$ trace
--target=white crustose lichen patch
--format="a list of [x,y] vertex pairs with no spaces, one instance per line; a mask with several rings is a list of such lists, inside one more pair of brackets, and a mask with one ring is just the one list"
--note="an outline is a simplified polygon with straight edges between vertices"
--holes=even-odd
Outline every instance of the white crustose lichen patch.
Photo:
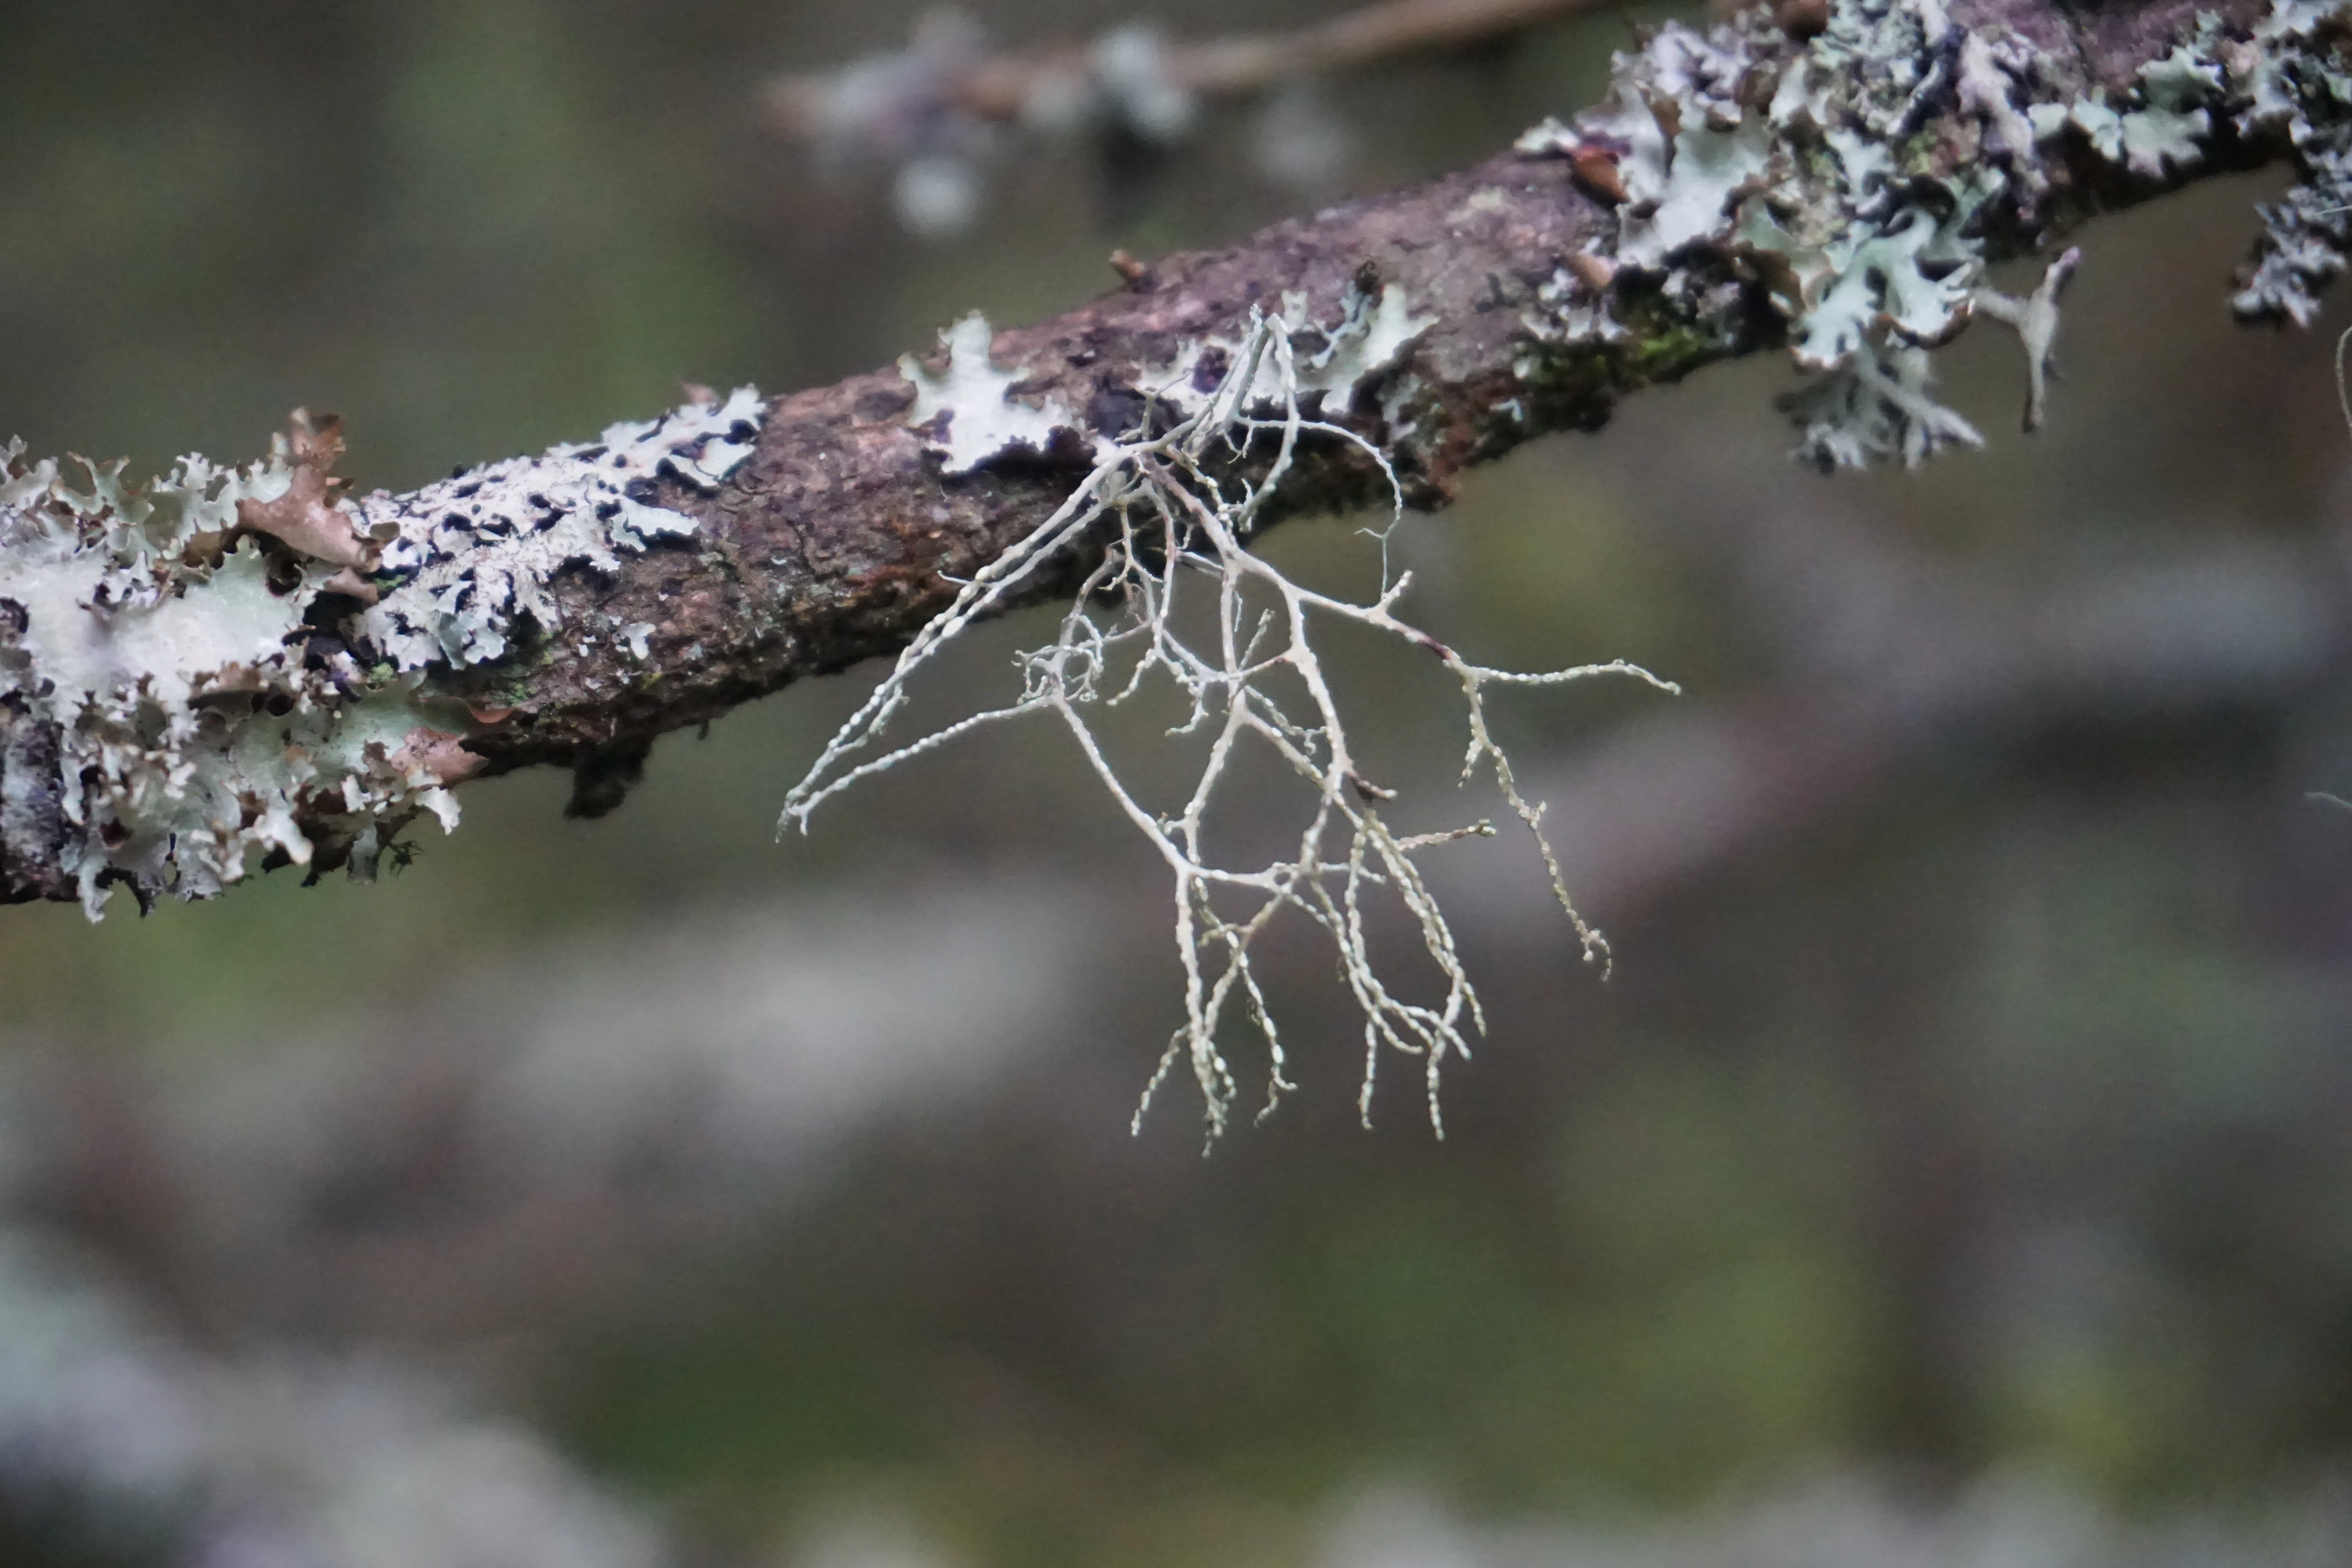
[[949,474],[966,473],[1016,447],[1043,454],[1058,428],[1076,428],[1077,421],[1058,405],[1034,406],[1013,398],[1011,390],[1022,374],[998,367],[992,356],[993,332],[982,314],[975,310],[940,334],[949,360],[944,371],[934,372],[913,355],[901,356],[898,367],[916,390],[916,402],[907,419],[911,426],[924,431]]
[[491,660],[509,647],[517,616],[554,624],[549,580],[573,562],[609,571],[653,535],[691,533],[695,520],[652,502],[648,482],[664,471],[702,489],[715,487],[750,455],[762,405],[748,388],[642,424],[614,425],[600,443],[489,465],[407,496],[332,500],[329,469],[341,444],[301,417],[265,461],[228,469],[192,456],[144,488],[123,482],[121,463],[90,466],[82,488],[54,460],[28,461],[19,441],[0,451],[0,846],[17,865],[55,863],[95,918],[117,882],[152,896],[207,897],[246,875],[257,852],[310,866],[322,840],[358,875],[372,874],[393,833],[421,810],[453,826],[457,810],[446,787],[482,764],[459,744],[470,721],[462,705],[432,700],[422,683],[430,669]]
[[[902,356],[898,367],[916,393],[906,424],[920,433],[948,475],[962,475],[1014,452],[1043,455],[1059,440],[1067,450],[1100,458],[1107,440],[1055,399],[1025,397],[1013,390],[1025,378],[1023,370],[996,363],[992,331],[981,313],[973,310],[940,334],[947,366],[936,371],[913,355]],[[1350,280],[1338,302],[1337,320],[1328,327],[1314,327],[1307,299],[1298,290],[1284,294],[1280,314],[1303,324],[1291,335],[1297,395],[1319,396],[1323,411],[1345,410],[1359,387],[1392,367],[1434,319],[1415,313],[1403,290],[1391,284],[1373,294]],[[1247,331],[1231,336],[1209,334],[1182,342],[1170,362],[1139,369],[1134,384],[1165,413],[1183,419],[1200,414],[1227,384],[1224,370],[1251,340]]]
[[598,443],[562,445],[537,458],[506,458],[402,497],[376,494],[355,509],[371,527],[393,531],[382,552],[382,570],[403,577],[358,622],[362,638],[404,671],[440,662],[461,666],[496,659],[510,646],[506,629],[518,613],[528,612],[543,630],[554,631],[561,617],[545,587],[557,571],[577,561],[608,573],[618,565],[616,551],[639,551],[651,536],[691,534],[697,526],[691,516],[652,503],[652,481],[665,471],[704,490],[715,489],[751,452],[762,405],[755,389],[743,386],[724,402],[691,403],[651,422],[614,424]]

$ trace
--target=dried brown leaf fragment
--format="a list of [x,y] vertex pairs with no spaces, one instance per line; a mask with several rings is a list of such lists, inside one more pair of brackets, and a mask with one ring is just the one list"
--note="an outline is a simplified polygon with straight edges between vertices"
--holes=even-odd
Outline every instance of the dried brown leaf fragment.
[[1615,150],[1596,142],[1586,142],[1575,148],[1570,154],[1573,174],[1579,185],[1589,195],[1612,205],[1622,205],[1629,197],[1619,165],[1619,154]]
[[488,758],[463,747],[464,736],[420,725],[408,732],[402,744],[386,757],[387,764],[404,775],[422,772],[439,784],[456,784],[488,766]]
[[1564,258],[1563,265],[1590,292],[1597,295],[1608,289],[1613,281],[1616,270],[1613,263],[1605,258],[1585,252],[1572,252]]
[[241,527],[273,536],[298,553],[345,568],[361,569],[371,564],[373,550],[359,534],[352,516],[337,508],[332,493],[345,482],[331,472],[345,451],[339,416],[330,415],[315,421],[307,410],[297,408],[290,416],[289,431],[279,439],[291,467],[291,479],[285,493],[267,502],[241,499],[236,507]]

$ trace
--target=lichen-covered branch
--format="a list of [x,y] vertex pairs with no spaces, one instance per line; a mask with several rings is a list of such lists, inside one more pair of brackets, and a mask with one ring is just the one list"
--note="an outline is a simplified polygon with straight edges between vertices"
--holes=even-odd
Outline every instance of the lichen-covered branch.
[[[1931,353],[1981,313],[2019,328],[2036,372],[2046,363],[2061,269],[2026,301],[1986,291],[1987,263],[2042,250],[2083,218],[2213,173],[2288,159],[2299,172],[2233,301],[2244,316],[2305,321],[2352,239],[2352,93],[2337,10],[2308,1],[2063,8],[2026,0],[1845,0],[1783,9],[1801,37],[1756,13],[1706,34],[1669,26],[1621,63],[1607,102],[1472,170],[1272,228],[1240,246],[1135,269],[1121,289],[1056,320],[1002,333],[968,321],[938,357],[769,402],[747,391],[397,497],[339,495],[334,434],[299,423],[268,460],[231,470],[192,458],[148,487],[127,484],[121,464],[59,466],[11,450],[0,488],[0,898],[79,900],[95,913],[110,889],[205,897],[261,864],[370,869],[418,813],[456,818],[448,786],[469,775],[553,762],[578,769],[580,812],[614,805],[656,737],[798,679],[899,647],[973,575],[1066,502],[1108,443],[1150,431],[1222,378],[1256,307],[1288,321],[1303,413],[1349,435],[1302,441],[1257,521],[1383,498],[1392,472],[1412,505],[1442,505],[1458,470],[1547,430],[1599,426],[1624,393],[1739,353],[1786,347],[1814,377],[1792,400],[1804,455],[1828,464],[1920,457],[1976,433],[1932,398]],[[1086,536],[1036,593],[1074,589],[1111,541]],[[1260,474],[1273,454],[1246,444],[1224,460]]]

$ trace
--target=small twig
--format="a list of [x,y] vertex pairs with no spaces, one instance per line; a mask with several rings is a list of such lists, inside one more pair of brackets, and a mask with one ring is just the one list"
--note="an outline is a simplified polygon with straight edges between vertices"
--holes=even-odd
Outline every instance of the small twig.
[[2352,347],[2352,328],[2347,328],[2338,338],[2335,353],[2335,374],[2340,409],[2348,432],[2352,434],[2352,388],[2347,388],[2347,347]]
[[[1315,26],[1281,33],[1242,35],[1182,45],[1147,24],[1125,23],[1083,43],[1065,41],[1020,51],[991,51],[978,25],[958,9],[938,7],[919,18],[908,47],[828,69],[776,78],[761,92],[761,118],[775,133],[814,147],[826,164],[892,168],[894,202],[903,225],[918,234],[940,235],[969,227],[982,211],[985,182],[982,171],[1013,133],[1065,137],[1108,133],[1142,145],[1172,146],[1196,129],[1202,101],[1269,92],[1398,56],[1502,37],[1605,0],[1387,0]],[[1328,146],[1291,158],[1269,142],[1260,151],[1265,168],[1276,179],[1310,182],[1337,154]],[[1270,124],[1266,133],[1295,152],[1318,139]],[[1130,288],[1149,286],[1129,272]]]
[[[1971,301],[1975,311],[2000,321],[2017,331],[2028,359],[2028,391],[2021,428],[2031,434],[2041,426],[2044,414],[2047,379],[2053,373],[2055,336],[2059,321],[2058,301],[2082,258],[2079,247],[2069,247],[2049,264],[2041,283],[2022,300],[1987,287],[1977,289]],[[2339,369],[2339,393],[2343,384]]]
[[1600,5],[1604,0],[1386,0],[1315,26],[1288,33],[1213,40],[1171,50],[1171,68],[1181,85],[1202,96],[1255,91],[1297,76],[1349,69],[1423,51],[1463,47],[1498,38]]
[[[1351,69],[1426,50],[1457,47],[1499,38],[1606,3],[1602,0],[1385,0],[1319,24],[1286,32],[1242,35],[1160,47],[1157,65],[1169,87],[1202,99],[1259,92],[1298,77]],[[1019,51],[982,52],[972,47],[973,29],[933,19],[919,26],[917,47],[944,56],[927,87],[938,104],[1002,126],[1034,119],[1049,100],[1068,101],[1098,86],[1100,45],[1063,41]],[[765,120],[772,129],[790,139],[812,142],[836,132],[836,97],[852,67],[786,75],[771,81],[762,95]]]

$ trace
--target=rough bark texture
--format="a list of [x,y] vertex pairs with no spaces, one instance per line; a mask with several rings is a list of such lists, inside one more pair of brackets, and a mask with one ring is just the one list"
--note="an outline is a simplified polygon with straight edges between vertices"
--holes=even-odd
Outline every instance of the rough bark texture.
[[[1078,412],[1096,435],[1113,437],[1147,415],[1148,367],[1171,364],[1185,345],[1239,338],[1251,310],[1293,298],[1328,329],[1339,300],[1399,289],[1424,326],[1402,356],[1355,385],[1348,408],[1324,407],[1388,453],[1413,507],[1444,506],[1459,470],[1551,430],[1599,427],[1622,395],[1727,357],[1790,343],[1792,312],[1752,258],[1723,246],[1685,245],[1660,268],[1603,262],[1626,216],[1606,167],[1572,153],[1573,138],[1272,227],[1231,248],[1165,258],[1119,289],[1055,320],[996,334],[993,362],[1019,374],[1015,400]],[[1067,495],[1095,460],[1084,431],[950,476],[929,432],[909,426],[916,388],[895,368],[780,398],[769,405],[751,453],[714,487],[666,474],[646,488],[647,500],[696,520],[695,533],[650,539],[608,571],[574,563],[548,584],[563,623],[647,627],[634,647],[619,637],[582,642],[518,616],[503,657],[425,669],[423,698],[454,699],[472,711],[463,740],[486,773],[551,762],[580,770],[575,809],[592,815],[617,804],[654,738],[779,688],[899,647],[966,577],[1025,535]],[[1938,58],[1961,59],[1967,32],[2025,41],[2034,56],[2018,80],[2017,108],[2156,100],[2139,73],[2199,36],[2237,47],[2269,11],[2252,0],[2070,7],[2035,0],[1955,0]],[[2086,135],[2043,135],[2032,192],[2011,186],[1977,212],[1970,239],[1985,260],[2038,252],[2087,216],[2159,195],[2191,179],[2297,156],[2309,169],[2310,121],[2265,121],[2216,104],[2193,160],[2125,161]],[[20,706],[0,708],[0,786],[12,815],[0,855],[0,900],[89,898],[68,868],[54,730]],[[1992,120],[1950,84],[1921,91],[1899,138],[1903,170],[1952,175],[1990,156]],[[1282,497],[1289,512],[1342,509],[1375,497],[1380,476],[1363,456],[1332,441],[1306,454]],[[1564,297],[1609,319],[1606,332],[1530,332],[1532,319],[1559,319]],[[1748,24],[1743,58],[1771,64],[1805,43]],[[2282,46],[2330,56],[2337,36],[2325,26]]]

